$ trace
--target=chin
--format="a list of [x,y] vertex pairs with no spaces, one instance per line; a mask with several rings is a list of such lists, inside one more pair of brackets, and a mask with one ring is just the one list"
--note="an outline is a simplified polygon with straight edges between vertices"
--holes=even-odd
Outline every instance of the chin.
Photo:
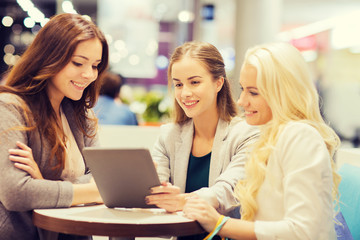
[[81,96],[75,96],[77,97],[71,96],[73,97],[67,97],[70,99],[74,101],[78,101],[82,98],[82,94]]
[[253,121],[249,120],[246,119],[247,124],[254,126],[263,125],[261,123],[257,121]]
[[191,112],[185,111],[188,109],[183,109],[183,111],[188,118],[192,118],[193,116],[193,114],[189,113]]
[[193,117],[190,113],[190,115],[185,113],[185,115],[189,118],[193,118]]

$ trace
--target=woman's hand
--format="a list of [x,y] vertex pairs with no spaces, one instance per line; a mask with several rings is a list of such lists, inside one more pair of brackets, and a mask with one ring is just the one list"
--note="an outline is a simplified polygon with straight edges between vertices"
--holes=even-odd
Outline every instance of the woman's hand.
[[19,169],[25,171],[30,174],[32,178],[37,179],[43,179],[43,177],[37,164],[34,160],[33,158],[32,149],[23,143],[22,143],[18,141],[16,144],[19,148],[20,149],[9,149],[9,155],[10,153],[9,159],[14,162],[14,166]]
[[97,186],[93,177],[92,177],[89,183],[90,184],[90,188],[94,191],[95,194],[93,195],[95,196],[94,203],[98,204],[102,204],[104,203],[102,198],[98,190]]
[[152,195],[147,196],[146,199],[146,203],[149,205],[156,205],[157,207],[162,208],[169,212],[174,212],[182,210],[186,200],[185,199],[188,194],[181,194],[180,192],[180,188],[176,186],[173,186],[171,183],[167,182],[162,182],[160,186],[154,187],[150,190]]
[[217,212],[215,208],[212,207],[209,203],[202,199],[200,199],[196,196],[191,196],[193,197],[188,198],[185,205],[183,209],[183,212],[185,215],[187,217],[194,220],[197,220],[207,232],[211,232],[214,228],[215,227],[218,220],[221,215]]
[[93,178],[92,177],[89,183],[81,184],[73,184],[73,200],[71,205],[73,206],[83,204],[87,205],[98,204],[102,204],[103,202],[102,198],[101,197],[96,184]]

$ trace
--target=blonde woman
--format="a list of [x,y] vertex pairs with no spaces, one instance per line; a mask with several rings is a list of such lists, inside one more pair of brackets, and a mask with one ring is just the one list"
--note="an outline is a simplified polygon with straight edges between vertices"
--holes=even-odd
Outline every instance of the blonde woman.
[[[261,130],[259,141],[255,145],[245,168],[246,172],[246,178],[238,182],[235,192],[241,206],[241,219],[224,219],[206,203],[198,199],[189,199],[183,209],[187,217],[198,220],[205,229],[209,231],[215,230],[220,236],[236,239],[312,239],[321,240],[336,239],[333,218],[333,201],[337,194],[337,188],[341,178],[336,174],[333,158],[334,152],[339,144],[339,139],[332,129],[326,125],[320,114],[317,93],[314,84],[311,80],[306,63],[298,50],[289,44],[283,43],[273,43],[257,46],[248,50],[241,70],[240,81],[242,92],[238,103],[244,110],[247,122],[252,125],[259,125]],[[219,218],[223,220],[217,222]]]

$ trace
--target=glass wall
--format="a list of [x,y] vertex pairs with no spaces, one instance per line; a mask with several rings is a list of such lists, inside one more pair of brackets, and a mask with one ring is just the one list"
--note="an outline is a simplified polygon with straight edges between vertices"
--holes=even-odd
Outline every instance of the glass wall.
[[151,122],[168,122],[168,112],[172,105],[168,92],[166,72],[170,55],[174,48],[186,41],[197,40],[210,42],[220,50],[225,60],[227,73],[232,83],[235,97],[239,94],[237,84],[238,73],[242,57],[247,47],[265,41],[288,41],[301,50],[311,69],[314,81],[322,98],[322,109],[324,116],[347,144],[358,146],[360,134],[360,108],[355,106],[360,100],[360,18],[360,2],[356,0],[219,0],[97,0],[2,0],[0,4],[0,57],[0,73],[5,74],[7,69],[13,65],[49,17],[59,12],[76,12],[87,16],[97,23],[106,35],[110,46],[110,70],[123,75],[127,81],[121,92],[121,98],[139,117],[140,123]]

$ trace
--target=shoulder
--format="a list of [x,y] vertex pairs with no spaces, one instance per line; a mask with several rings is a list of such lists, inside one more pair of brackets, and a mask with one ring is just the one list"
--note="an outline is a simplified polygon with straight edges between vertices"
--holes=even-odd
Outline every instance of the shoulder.
[[259,127],[257,126],[253,126],[248,124],[244,119],[239,117],[235,117],[229,122],[228,127],[229,131],[229,135],[238,135],[238,137],[242,137],[246,138],[254,136],[254,137],[258,137],[259,135]]
[[0,96],[0,102],[5,104],[20,105],[24,103],[25,103],[23,99],[19,96],[15,94],[9,93],[1,93]]
[[[314,127],[307,123],[301,122],[289,122],[284,126],[282,131],[275,146],[274,154],[273,156],[282,164],[282,168],[285,172],[294,171],[299,171],[302,169],[330,169],[330,155],[325,142],[323,138],[318,131]],[[318,168],[314,168],[314,166],[322,166]]]
[[15,94],[9,93],[1,93],[0,96],[0,106],[3,110],[1,112],[2,114],[6,113],[4,111],[6,109],[11,112],[19,112],[30,111],[29,108],[29,107],[23,99],[19,96]]
[[182,124],[176,123],[170,123],[164,124],[160,126],[160,136],[164,138],[167,138],[176,139],[183,135],[193,131],[193,124],[192,120],[190,120]]
[[115,100],[105,95],[100,95],[98,98],[98,102],[112,102]]
[[259,129],[257,128],[259,127],[250,125],[242,118],[238,117],[234,117],[229,123],[229,127],[232,128],[239,129],[243,128],[241,129]]
[[33,119],[31,111],[29,107],[26,103],[22,98],[15,94],[9,93],[2,93],[1,92],[0,97],[1,128],[5,128],[7,126],[10,128],[14,125],[20,126],[25,125],[32,125],[34,119]]
[[100,95],[97,100],[95,106],[94,104],[94,109],[99,109],[101,110],[105,108],[113,107],[115,104],[114,100],[112,98],[102,95]]
[[169,136],[174,135],[174,132],[178,132],[177,127],[178,129],[178,124],[172,123],[168,123],[166,124],[162,124],[160,127],[160,137],[163,138],[167,138]]
[[323,139],[322,138],[319,132],[312,126],[306,123],[297,121],[293,121],[288,123],[284,126],[282,131],[278,139],[282,138],[289,139],[300,138],[304,139],[315,138]]
[[327,148],[325,142],[323,138],[318,131],[314,127],[307,123],[301,122],[288,122],[283,128],[278,138],[277,144],[277,149],[281,152],[288,152],[292,151],[296,152],[300,155],[305,154],[305,152],[322,152],[322,151],[327,153]]
[[116,103],[116,107],[120,110],[119,111],[125,112],[129,114],[135,114],[135,113],[131,111],[130,107],[126,104],[122,103],[118,103],[117,105]]

